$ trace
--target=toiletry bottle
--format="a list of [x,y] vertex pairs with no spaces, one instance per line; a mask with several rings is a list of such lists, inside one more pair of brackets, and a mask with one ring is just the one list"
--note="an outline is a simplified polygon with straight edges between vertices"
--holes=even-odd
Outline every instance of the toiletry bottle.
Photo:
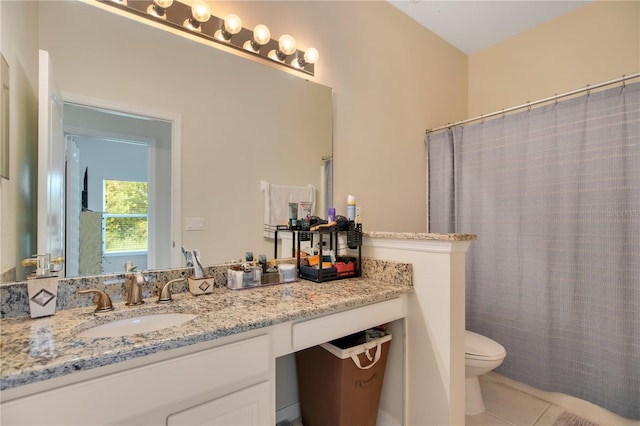
[[355,220],[356,212],[356,201],[355,196],[351,195],[348,195],[347,206],[347,216],[348,220],[353,221]]
[[289,227],[296,227],[298,224],[298,203],[288,203],[289,209],[289,224],[288,222]]
[[332,222],[335,221],[336,215],[336,211],[334,207],[330,207],[328,210],[328,214],[327,218],[328,222]]

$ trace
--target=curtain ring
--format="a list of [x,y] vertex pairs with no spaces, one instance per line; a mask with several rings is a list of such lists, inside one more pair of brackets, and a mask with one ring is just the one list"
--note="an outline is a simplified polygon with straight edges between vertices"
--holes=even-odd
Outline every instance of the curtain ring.
[[588,84],[586,85],[587,93],[587,98],[589,97],[591,92],[590,85]]
[[554,96],[555,101],[555,105],[559,104],[558,103],[558,96],[556,92]]
[[504,109],[501,109],[502,115],[502,119],[506,118],[505,117],[505,114]]
[[532,107],[530,104],[530,101],[527,101],[527,106],[528,112],[530,112]]
[[622,76],[622,89],[624,90],[626,87],[626,81],[624,73]]

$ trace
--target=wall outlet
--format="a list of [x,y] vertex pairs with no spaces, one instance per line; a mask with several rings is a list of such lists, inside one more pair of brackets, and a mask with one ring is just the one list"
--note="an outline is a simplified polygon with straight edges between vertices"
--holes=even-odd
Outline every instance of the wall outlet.
[[359,219],[362,219],[361,214],[361,207],[356,206],[355,212],[356,218],[359,217],[361,218]]
[[205,221],[203,217],[188,217],[185,219],[186,225],[186,230],[205,230]]

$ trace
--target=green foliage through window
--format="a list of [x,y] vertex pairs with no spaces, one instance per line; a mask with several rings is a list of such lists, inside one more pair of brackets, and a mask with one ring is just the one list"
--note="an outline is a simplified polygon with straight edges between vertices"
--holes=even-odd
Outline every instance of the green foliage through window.
[[148,247],[148,182],[141,182],[110,180],[104,180],[104,224],[105,236],[104,240],[106,253],[133,251],[147,251]]

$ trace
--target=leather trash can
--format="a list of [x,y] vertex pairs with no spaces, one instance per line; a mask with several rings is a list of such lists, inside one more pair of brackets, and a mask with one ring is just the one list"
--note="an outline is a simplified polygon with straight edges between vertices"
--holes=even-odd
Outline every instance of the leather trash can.
[[303,426],[375,426],[377,417],[391,335],[387,334],[365,343],[358,343],[365,339],[365,331],[324,344],[296,352],[296,366],[302,421]]

